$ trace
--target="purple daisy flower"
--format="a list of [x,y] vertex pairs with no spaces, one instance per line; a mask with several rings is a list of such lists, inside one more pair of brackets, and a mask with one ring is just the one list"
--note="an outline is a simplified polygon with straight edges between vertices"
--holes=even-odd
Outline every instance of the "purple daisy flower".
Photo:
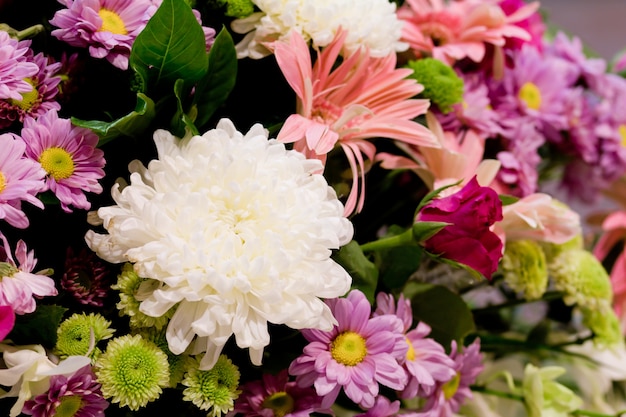
[[544,50],[547,55],[558,57],[572,64],[573,71],[571,73],[568,82],[572,84],[576,83],[581,77],[589,86],[595,86],[597,77],[603,76],[606,73],[607,65],[606,61],[600,58],[588,58],[585,54],[582,41],[576,37],[570,38],[562,32],[558,32],[554,38],[549,42],[545,42]]
[[413,320],[410,302],[401,295],[396,305],[394,298],[391,294],[379,293],[376,298],[377,306],[374,316],[389,315],[395,315],[403,322],[406,342],[408,349],[401,362],[407,374],[408,380],[407,386],[400,394],[401,398],[412,398],[421,393],[428,395],[434,390],[436,383],[442,383],[451,380],[456,373],[454,369],[455,362],[446,355],[443,346],[434,340],[426,337],[430,334],[431,329],[427,324],[419,322],[415,329],[410,330]]
[[56,75],[62,64],[56,63],[42,53],[36,55],[29,49],[24,59],[34,64],[39,69],[36,73],[22,80],[31,86],[30,90],[21,94],[19,99],[11,98],[0,100],[0,129],[9,126],[16,120],[22,122],[27,116],[36,117],[50,110],[60,110],[60,105],[55,98],[58,93],[58,86],[61,81],[61,77]]
[[66,8],[56,12],[49,22],[60,29],[53,30],[51,34],[57,38],[73,46],[89,48],[90,55],[95,58],[105,58],[116,67],[126,71],[128,67],[128,61],[133,43],[137,36],[141,32],[156,9],[150,0],[59,0]]
[[373,407],[379,391],[379,384],[399,391],[405,388],[407,381],[406,373],[399,363],[399,355],[406,356],[407,345],[404,339],[402,322],[396,316],[386,315],[371,318],[371,306],[363,293],[353,289],[346,298],[334,299],[326,301],[338,323],[332,330],[327,332],[313,329],[305,329],[301,332],[310,343],[304,349],[303,354],[292,362],[289,368],[289,374],[297,376],[297,384],[302,387],[314,386],[318,395],[323,396],[322,407],[327,408],[333,404],[342,388],[348,398],[365,409]]
[[457,344],[453,340],[450,357],[455,363],[455,368],[456,374],[451,380],[445,383],[439,383],[434,392],[427,396],[427,400],[421,412],[415,415],[421,417],[453,417],[467,398],[472,398],[472,392],[469,386],[474,383],[477,377],[483,369],[482,360],[482,355],[480,352],[480,339],[476,339],[473,343],[466,347],[461,352],[457,348]]
[[29,51],[30,41],[18,41],[10,37],[6,31],[0,31],[0,99],[5,99],[22,100],[22,94],[32,91],[32,85],[25,80],[38,74],[39,69],[35,63],[25,60],[25,57]]
[[71,247],[66,250],[65,269],[61,282],[61,287],[66,291],[77,301],[81,304],[102,307],[110,286],[108,279],[109,271],[106,267],[92,251],[85,249],[81,250],[79,254],[75,254]]
[[61,414],[76,417],[104,417],[104,410],[110,405],[103,397],[101,390],[101,384],[97,382],[96,378],[89,365],[80,369],[70,376],[60,375],[55,375],[50,378],[50,387],[46,393],[38,395],[33,399],[25,402],[22,413],[38,417],[52,417]]
[[321,399],[311,387],[299,387],[294,380],[290,382],[287,370],[283,370],[278,375],[264,374],[261,381],[252,381],[241,386],[241,393],[235,402],[233,411],[228,416],[240,414],[250,417],[306,417],[315,412],[333,414],[330,410],[321,408]]
[[35,196],[45,188],[44,178],[45,172],[38,163],[24,157],[26,145],[15,135],[8,133],[0,135],[0,172],[0,217],[14,227],[23,229],[29,227],[29,221],[21,207],[21,202],[25,201],[43,209],[45,205]]
[[87,211],[91,206],[83,192],[102,193],[102,187],[98,182],[104,175],[103,168],[105,164],[103,151],[96,148],[98,137],[89,129],[73,126],[70,120],[59,118],[56,111],[51,111],[36,119],[28,117],[24,120],[24,127],[21,132],[22,138],[26,144],[26,156],[34,161],[38,161],[47,173],[46,182],[46,188],[52,191],[59,200],[64,211],[71,212],[70,205]]

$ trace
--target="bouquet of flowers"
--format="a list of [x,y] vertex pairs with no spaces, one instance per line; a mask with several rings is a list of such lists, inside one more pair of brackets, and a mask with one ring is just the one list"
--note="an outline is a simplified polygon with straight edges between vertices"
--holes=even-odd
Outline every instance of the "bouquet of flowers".
[[295,417],[314,415],[386,417],[619,416],[626,407],[626,146],[626,58],[607,62],[585,49],[580,40],[549,25],[537,2],[518,0],[69,0],[41,2],[0,1],[0,409],[7,416],[66,417],[165,415]]

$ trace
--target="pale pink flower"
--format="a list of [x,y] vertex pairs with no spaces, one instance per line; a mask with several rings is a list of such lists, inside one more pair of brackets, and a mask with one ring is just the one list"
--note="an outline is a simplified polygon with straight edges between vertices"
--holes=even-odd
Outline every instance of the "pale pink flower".
[[104,152],[96,147],[99,138],[89,129],[73,126],[70,120],[59,118],[56,111],[51,111],[36,119],[28,117],[24,120],[24,127],[22,131],[22,137],[26,145],[26,156],[34,161],[38,161],[47,173],[46,188],[52,191],[59,200],[64,211],[71,212],[70,205],[79,208],[88,210],[91,206],[83,192],[102,193],[102,187],[98,181],[104,177]]
[[46,187],[44,181],[45,172],[38,163],[25,158],[24,154],[26,146],[19,138],[12,134],[8,133],[0,135],[0,191],[0,217],[14,227],[23,229],[29,227],[29,221],[21,207],[22,200],[43,209],[45,205],[35,196]]
[[477,1],[473,0],[446,1],[442,0],[407,0],[398,11],[398,17],[405,22],[402,40],[408,43],[417,57],[427,53],[435,58],[451,64],[463,58],[468,58],[475,62],[483,61],[487,43],[501,48],[505,45],[507,38],[515,38],[527,41],[531,40],[531,36],[526,30],[514,24],[526,19],[538,9],[539,3],[533,2],[517,10],[510,15],[506,15],[496,0]]
[[6,305],[11,306],[16,314],[21,315],[34,312],[36,308],[36,302],[34,297],[55,296],[57,292],[52,279],[44,274],[48,271],[44,271],[37,273],[32,273],[37,261],[32,250],[28,251],[25,243],[21,240],[18,241],[15,253],[15,257],[17,261],[13,258],[9,244],[5,236],[0,232],[0,238],[4,246],[0,250],[0,305]]
[[294,143],[294,148],[302,152],[309,158],[316,158],[324,162],[328,153],[338,145],[343,149],[349,162],[353,176],[352,186],[345,208],[346,214],[361,210],[364,204],[363,188],[365,172],[364,154],[370,160],[374,159],[376,147],[366,139],[382,137],[421,146],[439,146],[431,131],[412,119],[428,111],[429,101],[411,98],[423,90],[423,86],[406,77],[411,73],[411,69],[396,69],[396,57],[393,53],[383,58],[372,58],[367,49],[360,49],[345,57],[341,63],[335,67],[348,32],[340,30],[331,43],[319,53],[313,67],[308,47],[301,35],[293,31],[288,42],[276,42],[272,44],[278,64],[288,82],[297,95],[297,114],[290,115],[276,138],[283,143]]

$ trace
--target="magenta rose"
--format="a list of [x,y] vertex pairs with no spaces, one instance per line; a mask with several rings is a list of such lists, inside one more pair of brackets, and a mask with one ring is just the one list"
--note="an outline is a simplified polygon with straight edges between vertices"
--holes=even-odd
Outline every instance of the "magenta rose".
[[499,261],[502,256],[503,245],[501,239],[489,228],[497,221],[502,220],[502,205],[497,193],[492,188],[479,186],[475,176],[460,191],[445,197],[433,199],[420,210],[416,218],[416,222],[423,221],[445,222],[449,224],[424,242],[425,249],[432,253],[468,266],[477,271],[489,279],[497,269]]

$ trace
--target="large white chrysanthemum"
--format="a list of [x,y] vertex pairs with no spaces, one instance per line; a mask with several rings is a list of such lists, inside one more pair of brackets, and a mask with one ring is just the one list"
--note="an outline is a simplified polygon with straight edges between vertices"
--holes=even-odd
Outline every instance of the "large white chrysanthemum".
[[117,205],[101,208],[97,212],[109,234],[88,233],[86,239],[91,249],[107,261],[117,263],[131,261],[139,275],[154,280],[155,284],[139,308],[147,315],[158,317],[176,305],[176,310],[167,328],[167,338],[171,352],[179,354],[188,349],[190,353],[206,352],[200,367],[207,370],[213,366],[227,340],[234,334],[238,347],[249,348],[252,362],[260,365],[264,347],[269,343],[268,322],[287,325],[292,328],[313,328],[330,330],[336,322],[329,309],[320,299],[342,296],[350,289],[351,277],[330,258],[331,250],[350,242],[353,232],[352,224],[343,215],[343,206],[320,173],[323,167],[318,160],[306,160],[299,152],[286,150],[283,144],[270,139],[261,125],[254,125],[245,136],[237,131],[230,120],[222,119],[216,128],[203,135],[179,139],[160,129],[154,136],[159,159],[151,161],[147,168],[137,161],[131,164],[130,186],[113,188],[112,195]]
[[373,57],[383,57],[389,54],[406,50],[408,45],[400,41],[403,23],[396,16],[396,4],[387,0],[360,0],[356,3],[352,0],[251,0],[261,11],[245,18],[232,21],[231,28],[238,33],[247,34],[237,46],[238,58],[248,57],[257,59],[267,56],[270,52],[262,43],[288,39],[291,30],[295,30],[317,47],[323,47],[329,45],[340,26],[348,32],[345,45],[348,50],[352,51],[362,46],[368,46]]

